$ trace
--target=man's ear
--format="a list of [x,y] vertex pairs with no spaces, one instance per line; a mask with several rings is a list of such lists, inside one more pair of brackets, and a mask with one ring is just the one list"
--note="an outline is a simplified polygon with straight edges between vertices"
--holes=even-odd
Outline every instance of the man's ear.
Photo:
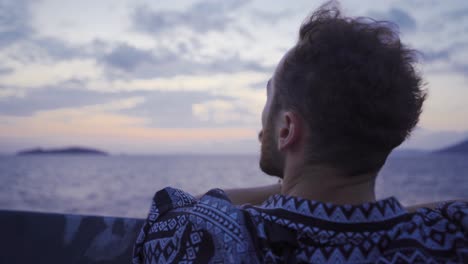
[[278,140],[278,149],[281,151],[292,147],[298,142],[299,142],[301,137],[303,133],[303,127],[302,120],[296,112],[290,111],[285,111],[280,113],[279,131]]

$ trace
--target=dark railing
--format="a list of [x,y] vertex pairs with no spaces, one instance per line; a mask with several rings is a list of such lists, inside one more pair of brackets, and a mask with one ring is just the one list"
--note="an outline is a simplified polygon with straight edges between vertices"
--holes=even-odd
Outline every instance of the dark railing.
[[143,219],[63,214],[0,210],[0,263],[77,263],[131,263],[131,258],[133,246],[140,228],[143,223]]

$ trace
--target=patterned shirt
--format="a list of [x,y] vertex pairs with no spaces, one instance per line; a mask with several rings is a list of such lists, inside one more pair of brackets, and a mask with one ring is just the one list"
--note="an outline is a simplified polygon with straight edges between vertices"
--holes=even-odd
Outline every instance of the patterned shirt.
[[165,188],[155,194],[148,217],[137,239],[134,249],[133,263],[468,263],[468,202],[453,202],[440,204],[436,209],[422,208],[413,213],[408,213],[395,197],[357,205],[338,205],[282,195],[273,195],[260,206],[234,206],[224,192],[218,189],[211,190],[199,200],[180,190],[171,188]]

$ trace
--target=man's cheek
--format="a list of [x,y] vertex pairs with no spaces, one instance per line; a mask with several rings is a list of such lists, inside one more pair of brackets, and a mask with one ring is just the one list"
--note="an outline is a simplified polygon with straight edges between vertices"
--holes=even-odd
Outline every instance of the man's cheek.
[[265,127],[265,110],[263,110],[262,113],[261,117],[262,129]]

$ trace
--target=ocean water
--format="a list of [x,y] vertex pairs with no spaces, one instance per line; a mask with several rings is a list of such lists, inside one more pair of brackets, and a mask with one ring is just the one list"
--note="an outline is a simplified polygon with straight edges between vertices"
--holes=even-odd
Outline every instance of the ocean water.
[[[115,216],[136,217],[142,218],[146,216],[153,194],[158,190],[167,186],[179,188],[193,194],[201,194],[212,188],[235,188],[274,183],[277,179],[262,173],[258,167],[258,157],[251,155],[218,155],[214,156],[196,155],[172,156],[0,156],[0,209],[6,209]],[[413,156],[391,156],[377,178],[376,192],[378,199],[394,195],[405,205],[458,198],[468,198],[468,156],[446,155],[415,155]]]

